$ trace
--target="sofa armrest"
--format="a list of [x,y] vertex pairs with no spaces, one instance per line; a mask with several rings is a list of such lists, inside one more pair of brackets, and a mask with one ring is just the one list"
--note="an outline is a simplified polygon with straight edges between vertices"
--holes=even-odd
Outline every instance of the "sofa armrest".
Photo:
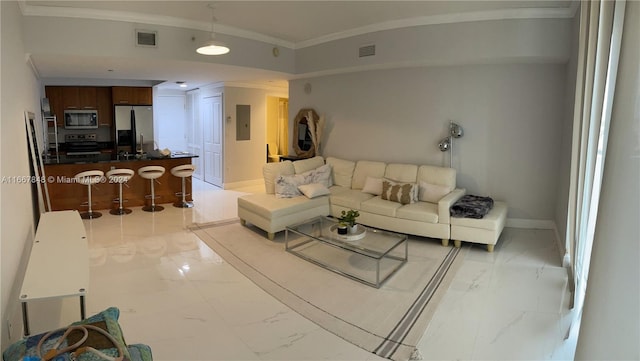
[[438,203],[439,223],[443,224],[450,224],[450,207],[466,193],[466,189],[456,188],[448,194],[441,199],[440,199]]

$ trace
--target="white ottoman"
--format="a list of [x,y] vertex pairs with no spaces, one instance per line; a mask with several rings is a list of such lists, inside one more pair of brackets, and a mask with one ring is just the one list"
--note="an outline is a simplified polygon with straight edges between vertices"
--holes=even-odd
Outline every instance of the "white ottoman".
[[475,243],[486,244],[488,252],[493,252],[496,243],[504,227],[508,208],[506,203],[495,201],[493,207],[487,215],[480,219],[457,217],[450,217],[451,229],[451,238],[454,242],[454,247],[460,247],[462,241]]

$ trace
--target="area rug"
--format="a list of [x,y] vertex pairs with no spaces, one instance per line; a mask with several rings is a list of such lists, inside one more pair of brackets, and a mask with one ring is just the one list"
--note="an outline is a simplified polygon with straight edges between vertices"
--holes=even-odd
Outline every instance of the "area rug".
[[330,332],[353,344],[387,359],[406,360],[420,357],[416,346],[424,333],[440,299],[447,289],[468,248],[442,247],[439,240],[410,236],[408,247],[408,262],[401,268],[378,289],[363,284],[313,264],[285,251],[285,232],[279,232],[273,242],[267,239],[264,231],[252,226],[242,226],[237,219],[221,222],[196,225],[190,228],[198,237],[235,268],[268,293],[304,317]]

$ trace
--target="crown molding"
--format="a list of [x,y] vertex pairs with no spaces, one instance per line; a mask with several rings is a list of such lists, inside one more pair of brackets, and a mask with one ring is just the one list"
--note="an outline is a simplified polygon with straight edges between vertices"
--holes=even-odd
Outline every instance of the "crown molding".
[[385,22],[357,28],[346,31],[331,34],[306,41],[299,42],[295,44],[295,49],[300,49],[346,38],[381,31],[420,26],[470,22],[500,20],[527,19],[557,18],[561,19],[566,18],[572,18],[575,14],[576,10],[572,8],[526,8],[522,9],[509,9],[477,12],[446,14],[442,15],[426,16]]
[[[175,17],[158,15],[153,15],[129,12],[105,10],[67,7],[55,7],[36,5],[28,5],[24,1],[20,1],[19,6],[23,16],[63,17],[81,19],[90,19],[127,22],[174,27],[198,30],[211,32],[211,22],[189,20]],[[215,33],[229,35],[263,42],[292,49],[296,46],[294,43],[281,39],[250,31],[221,24],[215,24]]]
[[[512,9],[449,14],[419,17],[385,22],[334,33],[308,40],[295,43],[290,41],[242,29],[221,24],[215,24],[215,33],[230,35],[293,49],[300,49],[342,39],[374,32],[419,26],[497,20],[530,19],[560,19],[573,18],[579,7],[579,1],[574,1],[569,8],[534,8]],[[212,23],[201,21],[189,20],[176,17],[117,11],[67,7],[56,7],[26,4],[23,0],[18,3],[23,16],[64,17],[71,18],[119,21],[210,31]]]

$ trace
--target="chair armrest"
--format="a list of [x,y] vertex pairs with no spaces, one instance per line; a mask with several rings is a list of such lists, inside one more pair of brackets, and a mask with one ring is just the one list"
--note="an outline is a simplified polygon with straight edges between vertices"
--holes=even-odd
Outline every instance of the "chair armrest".
[[438,203],[439,223],[450,224],[450,207],[466,193],[466,189],[456,188],[448,194],[441,199],[440,199]]

